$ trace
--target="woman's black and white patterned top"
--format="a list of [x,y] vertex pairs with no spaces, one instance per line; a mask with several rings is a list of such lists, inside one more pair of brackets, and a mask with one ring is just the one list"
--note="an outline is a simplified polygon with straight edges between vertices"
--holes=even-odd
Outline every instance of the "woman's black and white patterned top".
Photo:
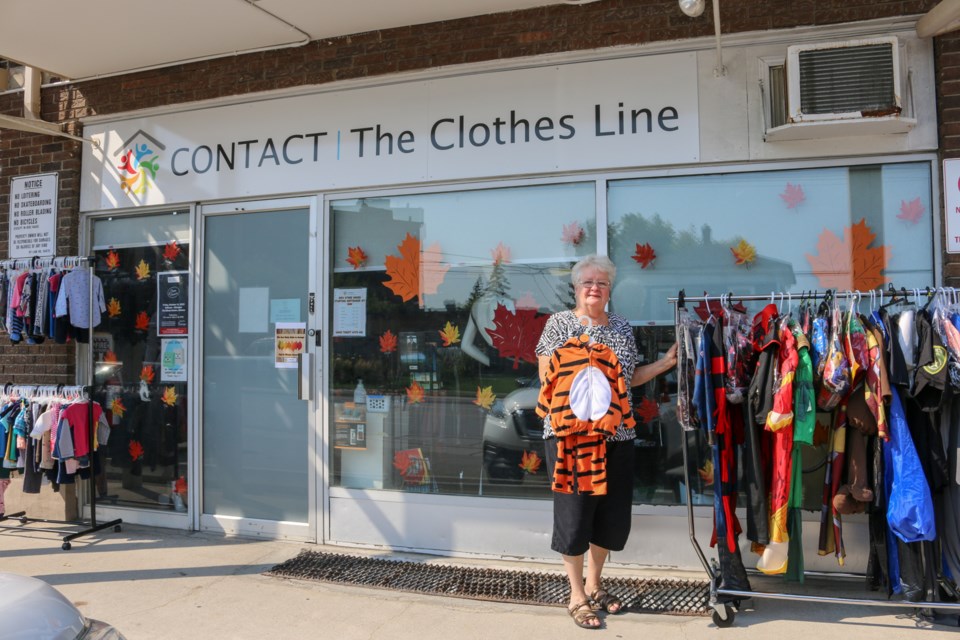
[[[586,332],[594,341],[605,345],[613,351],[618,358],[628,388],[639,359],[636,344],[630,324],[623,316],[613,313],[608,314],[608,325],[595,325],[588,329],[583,325],[573,311],[568,310],[553,314],[547,322],[535,350],[537,356],[550,356],[570,338]],[[610,437],[608,441],[619,441],[635,439],[635,431],[631,428],[625,428],[621,423],[616,434]],[[554,435],[548,415],[544,420],[544,439]]]

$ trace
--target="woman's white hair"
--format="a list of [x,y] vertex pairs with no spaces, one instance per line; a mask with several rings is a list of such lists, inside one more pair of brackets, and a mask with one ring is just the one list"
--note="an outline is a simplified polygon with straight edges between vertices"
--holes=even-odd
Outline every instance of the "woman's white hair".
[[608,257],[600,255],[590,255],[583,258],[572,267],[571,274],[571,280],[574,286],[580,283],[580,274],[585,268],[592,267],[604,272],[609,278],[611,286],[615,278],[617,269],[614,264]]

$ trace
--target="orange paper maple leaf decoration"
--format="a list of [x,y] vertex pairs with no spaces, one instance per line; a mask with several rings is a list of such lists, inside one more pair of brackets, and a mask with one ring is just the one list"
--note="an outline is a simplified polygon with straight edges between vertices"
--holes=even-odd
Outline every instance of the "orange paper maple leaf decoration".
[[121,398],[116,398],[111,401],[110,408],[114,416],[121,418],[123,417],[126,410]]
[[438,332],[443,342],[442,346],[447,347],[451,346],[453,344],[460,342],[460,335],[459,328],[448,321],[442,330]]
[[632,257],[636,262],[640,264],[643,269],[646,269],[656,258],[656,253],[649,243],[642,244],[636,242],[636,249],[635,253]]
[[524,451],[519,467],[525,472],[532,475],[536,474],[540,466],[542,461],[539,457],[536,452],[530,451]]
[[413,381],[411,385],[406,388],[407,397],[410,404],[414,404],[421,403],[424,399],[424,389],[417,381]]
[[883,245],[876,247],[870,247],[876,236],[866,223],[864,218],[857,223],[845,228],[843,240],[827,228],[820,234],[817,246],[818,255],[805,254],[821,287],[848,290],[870,290],[883,286],[884,278],[881,272],[886,268],[889,247]]
[[698,475],[705,486],[709,486],[714,484],[714,466],[712,460],[707,460],[702,468],[698,468]]
[[912,224],[917,224],[925,212],[925,208],[922,203],[919,197],[909,202],[901,201],[900,213],[896,217]]
[[106,266],[111,270],[119,268],[120,260],[118,254],[114,250],[110,250],[106,258]]
[[107,306],[107,312],[109,317],[114,318],[119,316],[122,312],[120,302],[115,298],[111,298]]
[[175,406],[178,399],[175,388],[171,386],[172,387],[166,387],[162,396],[161,399],[163,403],[169,406]]
[[175,482],[174,489],[175,492],[183,497],[187,492],[187,481],[184,476],[180,476]]
[[144,365],[141,370],[140,379],[148,384],[152,384],[154,380],[155,376],[154,368],[150,365]]
[[348,247],[348,256],[346,260],[348,263],[352,265],[355,270],[365,265],[368,258],[368,256],[361,247]]
[[388,330],[379,337],[380,350],[382,353],[387,354],[394,352],[397,348],[397,336]]
[[492,386],[482,387],[478,386],[475,399],[474,404],[488,410],[490,409],[496,397],[495,393],[492,390]]
[[757,255],[755,247],[744,239],[741,239],[739,243],[734,247],[731,247],[730,249],[735,259],[735,265],[741,265],[748,266],[756,260]]
[[406,302],[414,297],[418,297],[418,303],[421,309],[424,305],[423,295],[436,293],[450,266],[441,265],[442,252],[437,242],[421,252],[419,239],[408,233],[399,246],[400,257],[389,255],[385,257],[386,273],[392,279],[383,283]]
[[511,262],[511,250],[501,242],[491,252],[493,258],[494,264],[503,264]]
[[181,252],[180,246],[176,240],[173,240],[166,244],[164,249],[163,256],[166,260],[171,261],[175,260]]
[[637,414],[644,423],[650,423],[660,415],[660,407],[654,400],[644,397],[637,408]]
[[398,469],[402,477],[407,484],[420,484],[424,482],[427,477],[427,471],[425,462],[421,450],[419,449],[409,449],[396,452],[394,457],[393,466]]
[[141,260],[136,267],[135,272],[136,276],[138,280],[143,280],[150,277],[151,271],[149,265],[144,261],[146,260]]
[[513,314],[503,304],[497,304],[494,315],[494,329],[485,329],[491,338],[493,346],[499,351],[500,356],[505,358],[514,357],[513,369],[517,369],[520,359],[532,363],[537,363],[535,347],[538,340],[548,319],[547,315],[537,316],[536,310],[530,309],[519,309]]
[[787,182],[785,192],[780,194],[781,199],[784,201],[788,209],[794,209],[802,203],[805,199],[805,195],[801,185],[794,185]]
[[149,323],[149,315],[144,311],[140,311],[137,316],[135,323],[135,329],[145,331],[148,329]]
[[114,363],[118,362],[117,355],[111,349],[105,352],[102,361],[106,363]]
[[128,451],[132,461],[136,461],[142,458],[144,454],[144,450],[142,445],[139,441],[131,440],[128,446]]

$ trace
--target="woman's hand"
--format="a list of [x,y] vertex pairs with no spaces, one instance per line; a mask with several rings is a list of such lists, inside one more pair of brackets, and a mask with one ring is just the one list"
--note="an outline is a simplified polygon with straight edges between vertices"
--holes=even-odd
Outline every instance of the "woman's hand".
[[663,361],[665,369],[666,370],[672,369],[676,366],[678,361],[677,352],[678,347],[677,343],[673,343],[661,360]]
[[631,382],[631,386],[640,386],[657,376],[667,372],[676,367],[678,359],[677,356],[677,345],[675,342],[668,350],[664,356],[655,362],[647,365],[638,366],[635,370]]

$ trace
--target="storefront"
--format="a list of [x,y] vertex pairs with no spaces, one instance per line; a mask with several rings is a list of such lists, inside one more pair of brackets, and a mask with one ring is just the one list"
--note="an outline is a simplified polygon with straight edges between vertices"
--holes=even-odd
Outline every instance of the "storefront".
[[[550,500],[537,424],[534,345],[548,314],[572,306],[569,269],[581,256],[603,252],[619,267],[610,306],[631,320],[645,361],[655,360],[673,342],[673,309],[666,299],[679,291],[759,293],[833,288],[922,287],[942,281],[941,193],[933,42],[916,36],[913,20],[887,20],[732,35],[719,56],[709,38],[463,65],[86,118],[81,172],[81,248],[95,255],[109,310],[94,345],[98,381],[114,428],[105,457],[108,486],[97,513],[143,524],[455,555],[550,559]],[[639,417],[633,537],[617,562],[655,566],[698,566],[686,538],[681,438],[674,407],[677,380],[668,375],[635,391]],[[902,112],[784,126],[776,83],[792,76],[788,47],[834,42],[877,46],[889,58],[892,90]],[[698,531],[709,531],[712,493],[708,477],[693,473]],[[866,563],[866,519],[848,524],[847,569]],[[836,561],[809,553],[807,568],[836,570]],[[688,438],[699,469],[708,460],[702,440]],[[815,482],[807,504],[819,509]],[[812,469],[824,453],[810,451]]]

